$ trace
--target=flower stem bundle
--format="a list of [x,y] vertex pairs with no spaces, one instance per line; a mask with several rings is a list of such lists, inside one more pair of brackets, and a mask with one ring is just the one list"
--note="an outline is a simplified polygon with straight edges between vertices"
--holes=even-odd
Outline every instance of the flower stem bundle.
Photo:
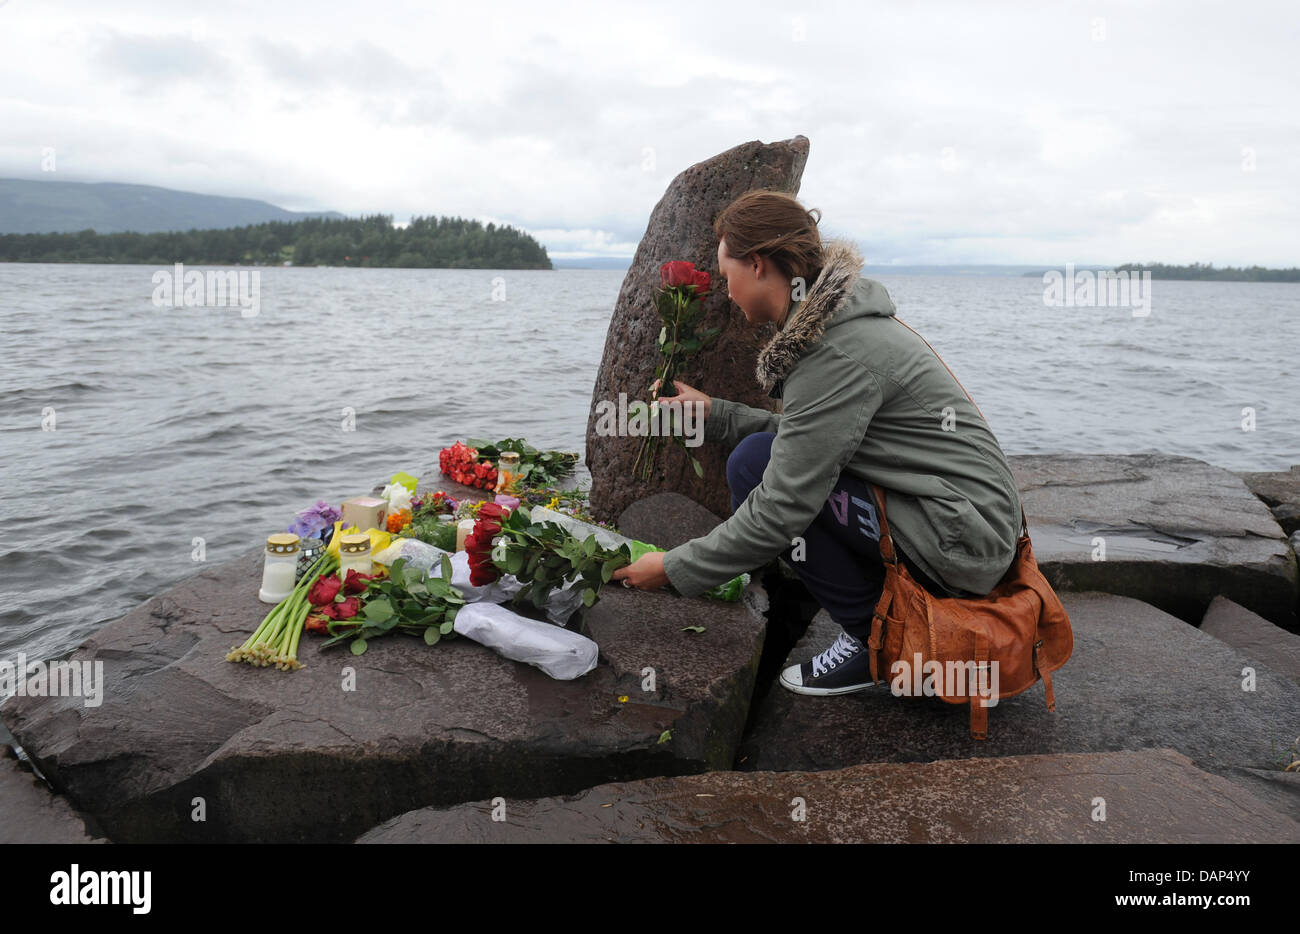
[[296,653],[306,617],[311,608],[307,595],[310,588],[320,574],[329,573],[337,569],[338,559],[326,552],[303,576],[290,594],[267,613],[258,628],[243,645],[234,647],[226,656],[227,661],[248,663],[258,667],[274,666],[280,670],[292,670],[304,667],[297,660]]

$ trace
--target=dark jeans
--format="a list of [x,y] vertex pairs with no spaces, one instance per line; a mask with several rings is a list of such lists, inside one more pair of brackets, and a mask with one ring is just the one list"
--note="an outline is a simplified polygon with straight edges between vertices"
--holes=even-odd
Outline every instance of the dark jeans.
[[[873,612],[883,589],[884,567],[880,554],[878,509],[870,485],[845,471],[841,474],[821,510],[802,536],[804,542],[796,561],[796,543],[780,553],[832,619],[864,644],[869,637]],[[760,482],[770,459],[774,432],[757,432],[744,437],[728,458],[727,474],[733,514]],[[928,578],[917,577],[917,581],[933,593],[936,588]],[[904,562],[914,571],[910,561]]]

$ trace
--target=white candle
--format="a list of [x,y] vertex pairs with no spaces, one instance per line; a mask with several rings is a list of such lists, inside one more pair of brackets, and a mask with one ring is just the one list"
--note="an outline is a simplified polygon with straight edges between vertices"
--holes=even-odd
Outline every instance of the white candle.
[[461,551],[465,550],[465,540],[473,531],[475,523],[475,519],[467,518],[459,521],[457,527],[457,532],[456,551]]

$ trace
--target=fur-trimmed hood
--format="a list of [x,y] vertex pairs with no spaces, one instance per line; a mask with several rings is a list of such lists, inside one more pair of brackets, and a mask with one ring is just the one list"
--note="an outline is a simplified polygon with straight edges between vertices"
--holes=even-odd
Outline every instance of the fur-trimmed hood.
[[835,323],[864,315],[893,316],[896,310],[885,289],[873,280],[859,278],[864,261],[855,245],[847,239],[832,239],[825,244],[823,268],[803,299],[794,303],[788,312],[784,324],[758,354],[755,374],[760,384],[773,397],[780,397],[782,382],[789,371],[809,347],[822,339],[825,329],[837,313],[848,304],[854,309],[854,314],[841,316]]

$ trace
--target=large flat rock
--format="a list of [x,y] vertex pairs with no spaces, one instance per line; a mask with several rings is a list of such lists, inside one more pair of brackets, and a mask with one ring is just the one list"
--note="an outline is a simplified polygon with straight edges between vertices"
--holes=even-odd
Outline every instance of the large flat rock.
[[[1183,755],[1168,749],[940,761],[921,764],[877,763],[824,772],[723,772],[604,785],[571,796],[519,801],[466,803],[445,809],[428,808],[403,815],[360,837],[359,843],[506,842],[513,843],[756,843],[1300,843],[1300,823],[1274,810],[1236,784],[1199,769]],[[799,805],[802,800],[802,820],[793,819]]]
[[[1191,458],[1159,454],[1113,455],[1058,454],[1009,456],[1029,522],[1036,559],[1046,576],[1058,590],[1103,591],[1141,599],[1193,624],[1198,623],[1213,598],[1221,594],[1277,624],[1294,632],[1300,581],[1295,555],[1267,506],[1248,490],[1238,475]],[[1104,560],[1096,560],[1097,538],[1104,539]]]
[[[117,841],[342,841],[406,810],[497,796],[530,797],[570,793],[600,783],[731,767],[747,714],[763,640],[763,620],[744,606],[607,587],[582,624],[603,650],[599,667],[580,679],[564,683],[462,638],[427,647],[421,640],[401,635],[374,640],[364,656],[319,648],[320,639],[305,636],[298,657],[308,667],[292,673],[228,663],[223,655],[250,634],[269,607],[256,601],[262,556],[254,552],[205,571],[100,629],[71,658],[104,662],[103,705],[88,709],[79,698],[15,697],[0,710],[0,716],[51,781]],[[207,821],[192,820],[195,798],[204,799]],[[705,625],[701,635],[681,631],[686,625]],[[647,669],[653,669],[653,690],[644,690]],[[345,690],[349,668],[355,675],[355,690]]]
[[1202,632],[1213,636],[1235,648],[1247,657],[1258,661],[1273,671],[1286,675],[1295,681],[1300,682],[1300,637],[1282,629],[1224,597],[1215,597],[1199,627]]
[[[1062,593],[1061,598],[1071,620],[1074,637],[1073,657],[1053,675],[1057,711],[1048,712],[1041,683],[1016,697],[1003,700],[988,710],[988,738],[982,742],[969,736],[969,708],[930,697],[895,697],[886,682],[855,694],[826,697],[797,695],[777,685],[768,693],[741,748],[741,770],[823,771],[872,762],[924,762],[947,759],[1170,748],[1188,756],[1198,767],[1245,786],[1272,807],[1300,820],[1300,789],[1285,772],[1285,751],[1300,735],[1300,686],[1228,645],[1151,606],[1129,598],[1097,593]],[[839,628],[821,613],[789,656],[789,665],[804,661],[831,644]],[[1256,668],[1255,691],[1242,690],[1243,668]]]

